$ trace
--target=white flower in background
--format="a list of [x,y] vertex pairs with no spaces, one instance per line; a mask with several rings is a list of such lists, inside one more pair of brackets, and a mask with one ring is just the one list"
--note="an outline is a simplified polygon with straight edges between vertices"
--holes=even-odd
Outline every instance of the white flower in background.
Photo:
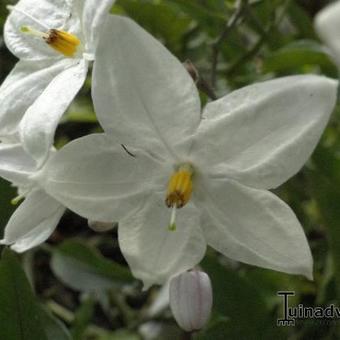
[[[109,37],[104,34],[98,48],[99,52],[105,49],[117,51],[114,59],[109,58],[110,53],[98,53],[94,81],[95,108],[99,120],[107,133],[90,135],[72,142],[56,153],[36,177],[48,193],[82,216],[99,221],[117,221],[120,247],[135,276],[143,280],[146,286],[155,283],[163,283],[171,276],[194,267],[203,258],[207,244],[232,259],[267,268],[312,277],[312,257],[303,229],[291,209],[267,189],[279,186],[298,171],[310,156],[323,131],[335,104],[337,82],[321,76],[309,75],[287,77],[247,86],[207,105],[201,116],[199,95],[191,78],[177,59],[170,54],[161,44],[130,20],[116,17],[108,31],[113,44],[104,43]],[[116,142],[126,145],[129,154]],[[102,87],[96,86],[100,80]]]
[[170,306],[175,319],[180,327],[187,332],[197,331],[204,327],[210,317],[213,300],[213,295],[211,282],[209,276],[204,272],[196,270],[182,273],[171,279],[169,288]]
[[0,88],[0,137],[7,137],[19,134],[25,149],[41,164],[45,159],[52,143],[55,129],[61,117],[85,81],[90,61],[94,59],[97,43],[103,24],[109,15],[108,11],[114,0],[20,0],[16,6],[8,6],[11,11],[4,26],[4,38],[7,46],[20,60]]
[[6,225],[4,233],[4,237],[0,242],[2,244],[11,245],[12,249],[18,252],[23,252],[43,242],[52,234],[65,210],[63,206],[54,199],[48,195],[34,182],[30,178],[37,170],[36,162],[26,154],[21,145],[17,144],[6,144],[0,143],[0,176],[11,182],[15,186],[17,186],[20,196],[13,200],[13,203],[18,203],[23,197],[25,199],[16,210]]
[[340,68],[340,65],[340,10],[340,0],[330,4],[323,9],[316,15],[314,25],[317,32],[319,36],[327,46],[330,50],[334,60]]

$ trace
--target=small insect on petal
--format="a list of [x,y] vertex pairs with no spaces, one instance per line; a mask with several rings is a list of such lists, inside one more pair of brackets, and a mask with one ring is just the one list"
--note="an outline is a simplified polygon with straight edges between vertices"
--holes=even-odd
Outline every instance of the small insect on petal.
[[190,332],[200,330],[206,324],[209,319],[211,312],[213,298],[211,282],[209,277],[205,272],[197,271],[192,271],[179,274],[170,281],[170,306],[175,319],[180,327],[185,331]]

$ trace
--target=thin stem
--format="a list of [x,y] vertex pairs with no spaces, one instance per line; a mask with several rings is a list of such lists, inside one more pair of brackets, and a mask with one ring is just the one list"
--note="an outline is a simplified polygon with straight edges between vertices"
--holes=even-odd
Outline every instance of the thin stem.
[[274,27],[280,23],[284,16],[287,7],[288,7],[290,0],[286,0],[283,6],[283,9],[281,13],[276,17],[274,12],[272,21],[264,31],[264,32],[251,49],[244,54],[231,65],[226,72],[228,76],[232,75],[238,70],[240,66],[253,57],[258,53],[262,46],[265,41],[266,41],[269,34]]
[[244,10],[244,13],[247,18],[247,20],[251,21],[259,35],[262,36],[266,37],[267,39],[269,38],[268,33],[263,25],[254,13],[253,10],[254,9],[250,6],[246,6]]
[[215,92],[208,82],[203,78],[200,78],[197,84],[197,87],[209,97],[210,99],[215,100],[217,99],[217,94],[216,96]]
[[48,301],[47,304],[48,307],[52,312],[54,314],[60,318],[67,323],[70,324],[73,322],[75,317],[73,313],[61,305],[52,300]]
[[245,8],[246,8],[248,4],[248,0],[239,0],[238,3],[237,7],[235,11],[228,21],[224,29],[221,33],[216,42],[213,44],[212,49],[212,55],[211,78],[211,82],[212,86],[215,86],[218,61],[219,56],[220,52],[220,48],[223,43],[227,38],[230,32],[231,32],[242,16]]
[[227,75],[230,76],[234,74],[239,68],[239,67],[258,53],[266,39],[265,36],[261,36],[251,49],[244,54],[238,59],[229,67],[227,71]]
[[[47,302],[47,305],[51,312],[66,323],[71,324],[75,321],[75,317],[74,313],[69,310],[68,309],[52,300],[51,300]],[[107,330],[92,324],[91,324],[86,327],[85,333],[88,335],[97,336],[108,336],[108,332]]]
[[124,297],[118,294],[116,294],[114,290],[110,290],[110,299],[114,306],[118,309],[121,316],[126,327],[129,327],[133,322],[136,316],[135,316],[134,312],[125,302]]
[[207,95],[210,99],[214,100],[218,99],[214,91],[209,83],[202,77],[201,76],[198,71],[194,64],[188,58],[183,64],[186,69],[195,82],[198,89]]

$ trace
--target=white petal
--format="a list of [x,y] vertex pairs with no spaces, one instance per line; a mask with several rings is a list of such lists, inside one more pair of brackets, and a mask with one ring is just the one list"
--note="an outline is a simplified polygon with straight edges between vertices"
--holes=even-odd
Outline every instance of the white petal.
[[[65,27],[71,16],[72,7],[70,1],[60,0],[41,0],[37,1],[31,0],[20,0],[15,7],[19,10],[14,10],[10,13],[5,24],[4,31],[4,36],[7,47],[20,59],[33,60],[49,58],[62,58],[59,54],[51,48],[40,38],[34,37],[23,33],[19,30],[23,26],[30,26],[38,30],[45,32],[49,29],[53,28],[58,29]],[[23,11],[42,23],[41,25],[19,11]]]
[[330,48],[334,55],[334,58],[337,64],[340,65],[340,37],[339,33],[340,27],[340,1],[337,1],[327,6],[318,13],[315,18],[315,28],[318,34],[325,44]]
[[65,210],[59,203],[42,191],[38,190],[29,194],[23,203],[19,206],[10,219],[5,229],[4,239],[0,241],[3,244],[12,244],[11,248],[18,252],[22,252],[35,246],[45,241],[53,232]]
[[32,61],[21,61],[17,63],[15,67],[0,88],[0,100],[1,104],[0,109],[0,135],[4,136],[16,133],[19,123],[28,107],[33,103],[51,81],[55,77],[66,68],[70,66],[70,60],[63,60],[56,63],[47,60],[38,62]]
[[96,48],[97,43],[103,26],[109,13],[109,11],[115,1],[116,0],[100,0],[102,1],[94,0],[82,0],[83,4],[83,28],[88,50],[88,52],[94,53]]
[[[158,181],[157,176],[165,174],[163,168],[151,157],[141,152],[136,152],[135,157],[128,155],[119,144],[115,145],[103,134],[94,134],[76,140],[68,144],[49,159],[42,171],[36,178],[46,190],[50,194],[76,213],[89,219],[100,221],[118,221],[135,209],[149,191],[154,189],[155,185]],[[166,185],[165,179],[162,185]]]
[[24,151],[21,145],[15,144],[6,144],[0,143],[0,176],[17,185],[27,185],[29,180],[28,177],[34,173],[36,169],[36,164],[32,158]]
[[[200,118],[200,100],[194,82],[179,61],[163,46],[155,39],[140,27],[129,19],[116,16],[109,19],[101,37],[96,56],[94,68],[93,97],[95,108],[100,122],[106,132],[112,134],[121,143],[135,147],[148,148],[153,144],[161,146],[163,152],[164,146],[170,154],[174,154],[173,145],[187,136],[191,135],[198,125]],[[190,145],[184,145],[181,152],[186,153]]]
[[214,180],[209,178],[209,181],[201,181],[197,188],[200,192],[196,196],[198,206],[204,211],[203,228],[208,244],[228,257],[249,264],[293,274],[302,274],[312,279],[312,256],[303,229],[291,209],[282,201],[269,191],[250,188],[233,181]]
[[196,136],[192,154],[193,162],[202,167],[204,173],[213,173],[219,178],[231,177],[247,185],[259,188],[270,188],[277,187],[296,173],[308,159],[316,145],[327,123],[335,104],[337,88],[337,82],[324,77],[310,75],[306,76],[292,76],[264,82],[248,86],[207,105],[202,123]]
[[26,151],[32,155],[40,165],[44,162],[53,143],[54,138],[54,134],[61,117],[64,113],[82,86],[86,78],[88,68],[88,64],[85,60],[81,60],[76,64],[57,75],[50,83],[35,102],[26,112],[19,126],[20,137]]
[[111,230],[117,226],[117,223],[115,222],[96,221],[92,220],[88,220],[88,227],[94,231],[96,232],[103,233],[104,233]]
[[200,212],[190,204],[177,212],[177,229],[171,232],[168,228],[170,218],[171,210],[165,206],[163,195],[149,195],[140,205],[139,210],[119,222],[118,232],[120,248],[131,269],[134,276],[142,280],[146,288],[153,284],[164,284],[171,276],[192,268],[201,261],[205,253],[206,245],[200,226]]

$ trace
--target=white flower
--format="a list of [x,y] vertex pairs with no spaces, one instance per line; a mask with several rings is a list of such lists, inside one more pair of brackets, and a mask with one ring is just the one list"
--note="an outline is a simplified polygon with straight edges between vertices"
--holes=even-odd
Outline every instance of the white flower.
[[[291,209],[267,189],[279,186],[298,171],[309,157],[326,125],[335,103],[337,82],[320,76],[308,75],[287,77],[247,86],[207,105],[201,117],[199,96],[192,80],[178,60],[174,57],[156,40],[128,19],[117,19],[111,21],[112,45],[105,47],[118,51],[114,60],[108,58],[109,54],[98,54],[95,83],[102,82],[102,87],[94,87],[96,113],[107,134],[94,134],[71,142],[56,154],[36,177],[50,194],[80,215],[99,221],[118,221],[120,247],[135,276],[143,280],[146,285],[165,282],[171,276],[194,267],[203,258],[207,244],[229,257],[242,262],[295,274],[302,274],[312,278],[312,257],[303,230]],[[116,141],[125,145],[127,152]],[[105,35],[100,48],[104,48]]]
[[20,144],[6,144],[0,143],[0,176],[11,182],[18,187],[20,196],[12,201],[17,204],[23,197],[25,199],[16,210],[6,225],[4,233],[4,237],[0,242],[2,244],[11,245],[12,249],[18,252],[23,252],[45,241],[51,235],[58,223],[65,210],[63,206],[50,196],[48,195],[33,181],[30,178],[37,170],[36,162],[30,157],[25,152]]
[[102,27],[108,16],[108,11],[114,0],[20,0],[16,6],[9,6],[11,12],[5,24],[4,37],[7,46],[20,60],[0,88],[0,136],[6,137],[19,134],[25,149],[42,165],[53,142],[53,135],[60,118],[85,81],[90,61],[93,60]]
[[314,25],[317,32],[320,37],[329,48],[334,60],[340,68],[340,36],[339,32],[340,28],[340,1],[335,2],[330,4],[323,9],[316,15]]
[[210,317],[213,299],[212,285],[209,277],[206,273],[194,270],[189,272],[182,273],[171,279],[169,288],[170,306],[175,319],[181,328],[188,332],[197,331],[204,327]]

